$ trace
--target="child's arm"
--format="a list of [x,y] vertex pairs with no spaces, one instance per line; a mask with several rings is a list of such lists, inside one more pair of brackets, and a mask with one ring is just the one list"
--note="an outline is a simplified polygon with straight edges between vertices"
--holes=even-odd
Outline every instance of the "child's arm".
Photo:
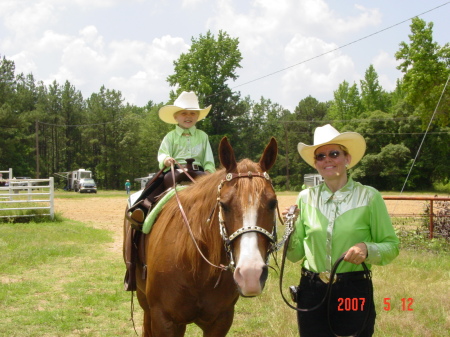
[[166,160],[173,159],[171,155],[171,143],[169,138],[170,136],[171,135],[167,134],[162,141],[158,151],[158,157],[159,168],[162,169],[165,167],[170,166],[170,161],[167,166],[166,164]]

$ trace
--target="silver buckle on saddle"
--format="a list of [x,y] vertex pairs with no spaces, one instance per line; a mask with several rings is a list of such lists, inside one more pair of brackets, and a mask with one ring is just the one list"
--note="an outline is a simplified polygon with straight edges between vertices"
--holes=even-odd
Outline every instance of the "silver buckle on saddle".
[[[330,278],[331,274],[330,272],[320,272],[319,275],[320,280],[326,284],[328,284],[330,282]],[[332,281],[333,285],[336,282],[337,278],[337,276],[335,275],[333,280]]]
[[199,170],[199,166],[196,164],[192,164],[192,167],[194,171],[198,171]]

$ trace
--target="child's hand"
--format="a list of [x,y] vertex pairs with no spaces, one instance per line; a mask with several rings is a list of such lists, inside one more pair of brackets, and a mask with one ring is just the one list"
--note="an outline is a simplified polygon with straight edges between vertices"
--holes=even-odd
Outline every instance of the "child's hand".
[[172,157],[168,157],[164,160],[164,164],[166,167],[170,167],[172,163],[173,165],[175,162],[173,158]]

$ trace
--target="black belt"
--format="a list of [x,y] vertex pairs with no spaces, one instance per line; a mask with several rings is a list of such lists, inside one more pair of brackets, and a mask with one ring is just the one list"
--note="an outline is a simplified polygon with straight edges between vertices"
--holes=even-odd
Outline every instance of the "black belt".
[[[192,164],[192,170],[195,171],[204,171],[203,167],[199,165],[196,164]],[[188,169],[187,165],[181,164],[181,167],[185,169]],[[175,169],[180,169],[179,165],[175,165]]]
[[[369,270],[369,277],[365,271],[355,271],[357,272],[336,273],[333,283],[337,282],[348,281],[365,280],[363,279],[371,278]],[[318,273],[312,272],[302,267],[301,275],[309,278],[316,281],[320,280],[324,283],[330,283],[330,272],[324,272]]]

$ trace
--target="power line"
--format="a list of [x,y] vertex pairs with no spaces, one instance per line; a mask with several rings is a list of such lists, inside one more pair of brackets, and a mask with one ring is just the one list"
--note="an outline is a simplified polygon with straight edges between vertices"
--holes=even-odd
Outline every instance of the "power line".
[[37,122],[38,124],[50,126],[65,127],[82,127],[93,126],[97,126],[109,124],[114,123],[119,121],[120,120],[116,120],[114,121],[110,121],[102,123],[88,124],[55,124],[38,121]]
[[331,120],[305,120],[283,121],[278,121],[275,123],[303,123],[307,124],[316,123],[325,123],[346,122],[355,122],[376,121],[399,121],[404,120],[419,119],[419,117],[417,116],[412,116],[408,117],[386,118],[375,118],[355,119],[357,118],[351,119],[345,119],[339,120],[335,119]]
[[[426,134],[430,135],[449,134],[450,134],[450,131],[443,131],[439,132],[433,132],[421,133],[413,132],[409,133],[403,132],[377,132],[379,133],[374,132],[370,133],[366,132],[360,132],[363,136],[366,135],[426,135]],[[296,134],[311,134],[311,135],[315,132],[311,131],[295,131]]]
[[400,25],[422,15],[426,14],[439,8],[449,4],[450,1],[433,8],[412,17],[390,26],[368,35],[328,51],[287,67],[273,72],[257,78],[233,87],[233,89],[252,83],[271,76],[289,69],[296,67],[300,65],[318,58],[349,46],[356,43],[373,36],[383,32]]

